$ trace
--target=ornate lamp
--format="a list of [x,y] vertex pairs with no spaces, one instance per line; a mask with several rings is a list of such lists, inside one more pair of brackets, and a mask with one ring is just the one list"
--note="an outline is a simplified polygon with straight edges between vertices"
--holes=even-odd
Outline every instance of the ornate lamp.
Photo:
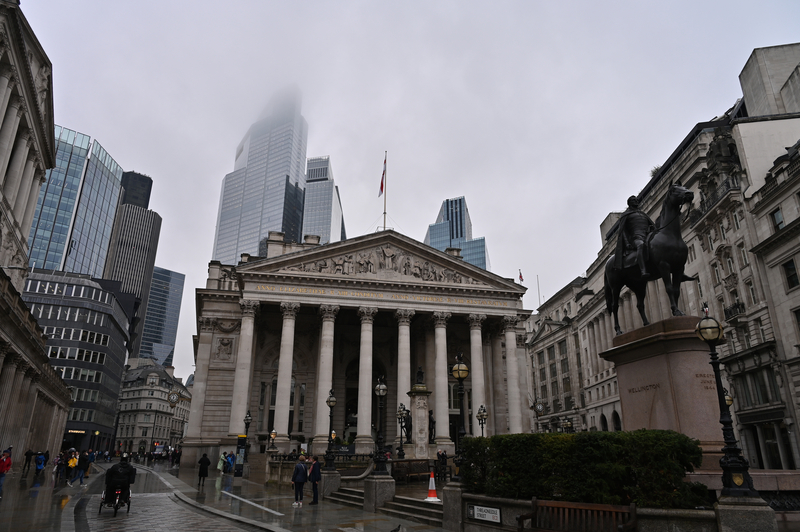
[[481,428],[481,437],[484,437],[484,426],[488,417],[488,414],[484,405],[481,405],[478,410],[476,416],[478,420],[479,424]]
[[326,403],[329,408],[329,436],[327,449],[325,455],[325,470],[334,470],[335,468],[334,464],[335,458],[335,454],[333,450],[333,444],[335,436],[335,433],[332,428],[333,414],[333,409],[337,402],[337,401],[334,395],[334,391],[332,388],[329,393],[329,397],[326,399]]
[[248,450],[249,445],[247,443],[247,439],[250,425],[252,421],[252,417],[249,410],[248,410],[244,419],[245,429],[245,439],[246,437],[245,446],[244,461],[246,464],[247,460]]
[[722,479],[723,487],[722,496],[747,497],[759,497],[758,493],[754,488],[752,479],[749,473],[749,463],[742,455],[734,436],[730,411],[731,399],[729,403],[726,397],[727,393],[723,387],[719,368],[720,364],[715,347],[723,338],[723,328],[719,322],[709,315],[708,305],[704,302],[703,311],[705,315],[696,326],[696,333],[700,339],[709,344],[711,363],[714,373],[720,413],[720,422],[722,426],[723,438],[725,445],[722,450],[724,454],[719,463],[723,472]]
[[465,424],[464,391],[463,381],[469,376],[469,369],[463,361],[463,354],[459,353],[456,357],[456,364],[453,365],[451,373],[458,382],[459,410],[459,426],[457,440],[456,455],[454,459],[454,463],[459,471],[457,476],[452,477],[453,482],[460,482],[460,470],[463,460],[461,444],[462,440],[466,433]]
[[400,443],[398,451],[398,459],[404,459],[405,455],[403,447],[403,431],[405,427],[406,417],[406,411],[404,403],[400,403],[396,416],[400,426]]
[[384,448],[384,440],[381,429],[383,413],[383,398],[388,394],[388,387],[386,386],[384,377],[380,376],[374,390],[375,394],[378,398],[378,408],[377,445],[377,451],[374,458],[375,464],[374,475],[387,475],[386,466],[386,458]]
[[271,443],[269,448],[272,449],[277,449],[274,442],[277,436],[277,432],[274,428],[270,433]]

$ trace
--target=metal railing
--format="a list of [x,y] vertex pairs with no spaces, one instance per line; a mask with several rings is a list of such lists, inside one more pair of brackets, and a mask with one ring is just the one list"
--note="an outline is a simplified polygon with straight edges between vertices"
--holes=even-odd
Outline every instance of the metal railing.
[[745,306],[743,302],[738,302],[724,309],[725,320],[728,321],[735,317],[745,313]]
[[701,199],[699,208],[698,210],[700,214],[698,220],[723,198],[727,193],[733,190],[740,190],[740,184],[737,177],[731,176],[713,191]]

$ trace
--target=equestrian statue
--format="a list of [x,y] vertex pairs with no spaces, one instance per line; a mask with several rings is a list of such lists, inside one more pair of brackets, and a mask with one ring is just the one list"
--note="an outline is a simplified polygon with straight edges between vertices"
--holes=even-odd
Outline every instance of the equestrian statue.
[[678,307],[681,281],[694,280],[683,273],[688,254],[688,247],[681,237],[680,218],[682,205],[692,201],[694,194],[678,182],[670,185],[662,206],[661,212],[655,223],[641,210],[636,195],[628,198],[628,208],[616,224],[618,238],[615,252],[605,264],[605,294],[607,311],[614,316],[614,327],[617,335],[622,334],[618,318],[619,298],[622,287],[627,286],[637,297],[637,307],[644,325],[650,324],[645,313],[644,301],[648,281],[661,278],[668,296],[673,317],[685,315]]

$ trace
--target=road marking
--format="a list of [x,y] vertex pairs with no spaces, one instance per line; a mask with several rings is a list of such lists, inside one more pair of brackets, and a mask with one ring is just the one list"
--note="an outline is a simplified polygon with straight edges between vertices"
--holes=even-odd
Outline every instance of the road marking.
[[276,511],[260,505],[254,503],[248,500],[230,493],[226,491],[221,491],[221,493],[237,499],[242,501],[246,503],[262,509],[278,516],[283,516],[285,515]]

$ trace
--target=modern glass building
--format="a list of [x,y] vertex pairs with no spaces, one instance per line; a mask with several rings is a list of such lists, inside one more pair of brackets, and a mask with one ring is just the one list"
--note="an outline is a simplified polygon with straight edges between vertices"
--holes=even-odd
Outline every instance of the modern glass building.
[[329,156],[309,158],[307,162],[306,185],[303,218],[303,235],[315,235],[320,236],[320,245],[347,239],[338,187],[335,184]]
[[172,366],[184,285],[185,275],[162,268],[156,266],[153,273],[143,330],[140,352],[140,358],[149,358],[164,366]]
[[152,186],[152,178],[146,175],[131,171],[125,171],[122,176],[122,185],[124,189],[123,199],[123,203],[137,206],[144,209],[148,209]]
[[490,271],[491,267],[488,251],[484,237],[473,238],[471,219],[464,196],[444,201],[434,224],[430,224],[423,243],[444,252],[448,248],[461,248],[461,255],[466,262]]
[[41,188],[29,237],[30,265],[39,268],[68,271],[98,277],[102,276],[111,237],[111,233],[121,191],[122,169],[97,141],[92,141],[89,136],[56,125],[56,167],[47,171],[45,184]]
[[301,114],[301,95],[298,89],[292,88],[273,96],[260,120],[253,124],[237,148],[234,171],[225,176],[222,185],[214,243],[213,258],[227,264],[236,264],[242,253],[258,254],[260,240],[268,236],[269,231],[284,232],[286,240],[299,242],[302,238],[302,232],[307,134],[308,124]]

